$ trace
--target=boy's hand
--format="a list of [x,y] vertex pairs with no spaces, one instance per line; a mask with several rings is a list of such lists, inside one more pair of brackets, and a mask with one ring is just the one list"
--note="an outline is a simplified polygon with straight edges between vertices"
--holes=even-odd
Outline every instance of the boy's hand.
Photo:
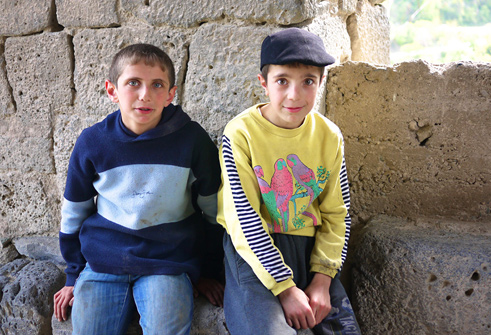
[[67,310],[68,306],[72,306],[74,299],[73,291],[74,287],[72,286],[65,286],[54,295],[54,309],[55,317],[60,321],[67,321]]
[[306,288],[305,293],[309,298],[309,303],[315,317],[315,325],[319,324],[329,313],[331,310],[331,304],[329,290],[332,278],[326,275],[320,273],[316,273],[310,285]]
[[292,327],[296,329],[306,329],[314,327],[316,325],[315,321],[315,317],[311,307],[309,304],[309,297],[301,290],[295,286],[293,286],[280,293],[278,296],[284,312],[287,323]]
[[221,283],[214,279],[206,278],[201,277],[195,286],[194,294],[195,298],[199,295],[199,293],[203,294],[212,304],[216,306],[223,307],[224,291],[224,287]]

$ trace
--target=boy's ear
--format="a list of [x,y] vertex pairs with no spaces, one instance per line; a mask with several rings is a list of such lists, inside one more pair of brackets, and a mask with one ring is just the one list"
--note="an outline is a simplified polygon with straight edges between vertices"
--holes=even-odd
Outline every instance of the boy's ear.
[[175,96],[177,88],[177,86],[172,87],[169,91],[169,95],[166,101],[166,103],[165,107],[167,107],[173,100]]
[[266,96],[270,95],[269,94],[267,86],[267,83],[265,79],[262,75],[263,74],[258,74],[257,77],[260,82],[261,86],[264,88]]
[[112,102],[116,103],[120,102],[119,101],[117,93],[117,89],[116,87],[111,81],[107,80],[105,82],[105,86],[107,94]]

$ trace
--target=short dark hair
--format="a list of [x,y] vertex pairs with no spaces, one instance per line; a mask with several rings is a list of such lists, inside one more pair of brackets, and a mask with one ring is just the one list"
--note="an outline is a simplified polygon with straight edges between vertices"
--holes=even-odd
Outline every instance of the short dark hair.
[[168,73],[170,88],[175,87],[175,71],[173,63],[169,56],[161,49],[153,45],[147,44],[132,44],[120,50],[113,58],[109,73],[109,79],[113,84],[117,86],[117,80],[123,71],[125,66],[129,65],[133,65],[142,61],[147,65],[152,66],[158,65],[163,71]]
[[[261,74],[264,79],[266,82],[267,84],[267,76],[269,72],[270,65],[275,65],[273,64],[266,64],[265,66],[264,64],[261,70]],[[311,66],[313,65],[308,65],[298,62],[292,62],[294,63],[283,64],[282,66],[292,67],[295,68],[303,66]],[[320,75],[321,79],[324,73],[325,67],[325,66],[320,67],[318,66],[314,66],[319,69]]]

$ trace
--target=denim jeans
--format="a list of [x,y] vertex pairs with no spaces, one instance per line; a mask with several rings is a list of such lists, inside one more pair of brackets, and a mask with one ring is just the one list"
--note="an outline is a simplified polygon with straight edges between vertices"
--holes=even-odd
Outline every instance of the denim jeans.
[[136,311],[140,314],[140,324],[145,335],[180,335],[189,334],[191,326],[193,313],[193,288],[188,276],[184,274],[176,276],[170,275],[149,275],[145,276],[125,275],[116,275],[94,272],[88,265],[81,273],[75,285],[72,315],[73,335],[113,335],[124,334]]
[[[236,251],[228,234],[225,234],[224,239],[226,286],[225,286],[224,309],[227,326],[232,335],[296,335],[297,331],[287,324],[281,304],[278,298],[261,283],[251,268]],[[361,335],[360,330],[346,293],[337,275],[332,280],[329,292],[331,299],[331,312],[324,320],[312,329],[315,335]],[[311,280],[313,275],[310,271],[309,259],[315,239],[306,237],[281,234],[274,234],[273,237],[276,247],[281,251],[286,263],[290,266],[294,274],[294,280],[297,286],[303,290],[307,287]]]

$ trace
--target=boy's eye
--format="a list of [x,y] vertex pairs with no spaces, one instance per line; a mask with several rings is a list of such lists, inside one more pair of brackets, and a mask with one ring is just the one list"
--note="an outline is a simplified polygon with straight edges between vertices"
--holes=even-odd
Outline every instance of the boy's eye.
[[305,84],[309,86],[313,85],[315,82],[314,80],[309,78],[310,79],[306,79],[305,82]]
[[288,82],[284,79],[277,79],[277,84],[282,85],[286,85],[287,83]]
[[154,87],[157,88],[162,88],[163,86],[163,84],[161,83],[154,83]]
[[139,84],[138,81],[134,80],[130,80],[128,83],[128,85],[133,86],[137,86]]

